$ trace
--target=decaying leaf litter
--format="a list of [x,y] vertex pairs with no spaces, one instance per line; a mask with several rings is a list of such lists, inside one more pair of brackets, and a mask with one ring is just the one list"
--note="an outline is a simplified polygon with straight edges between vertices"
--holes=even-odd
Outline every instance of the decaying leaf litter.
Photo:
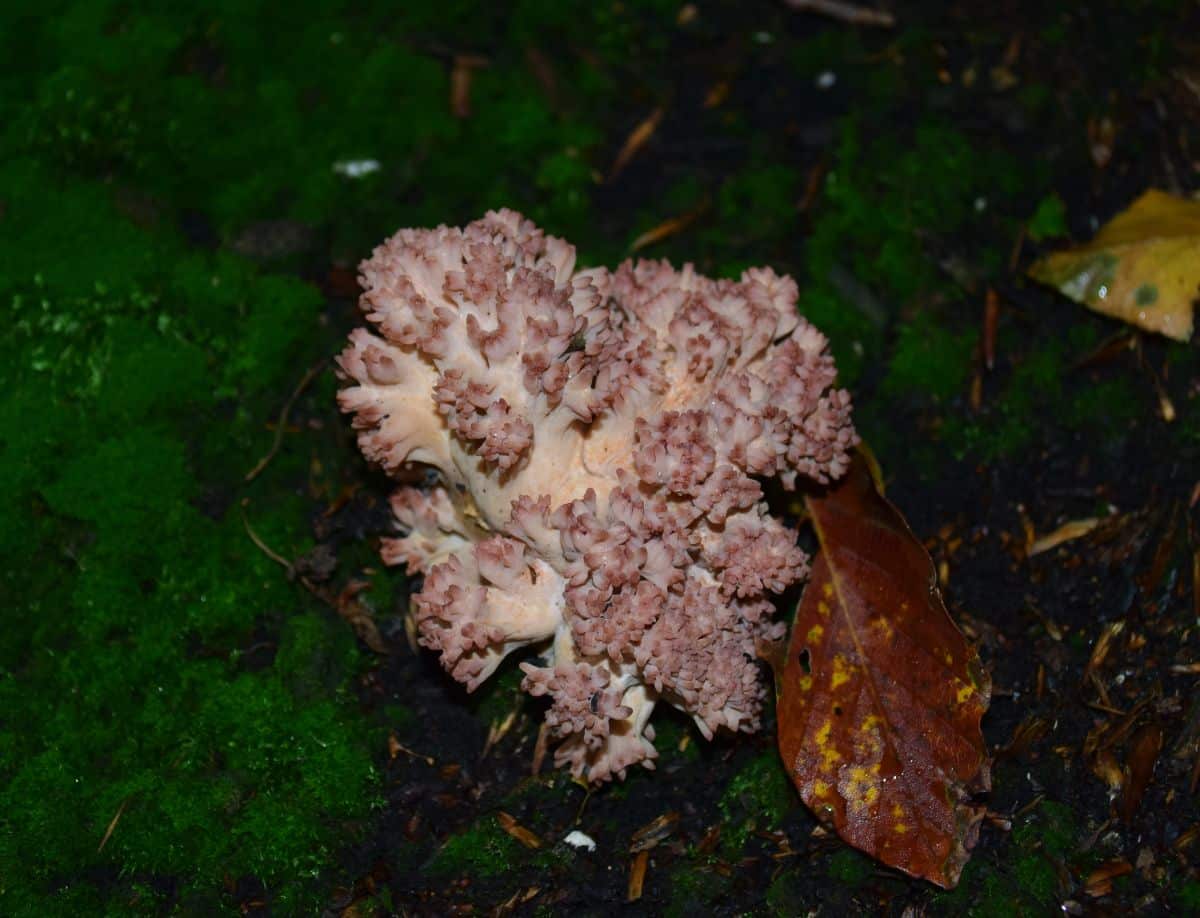
[[[986,185],[966,203],[1016,262],[1008,274],[987,275],[970,240],[933,232],[907,253],[952,282],[909,301],[844,249],[842,272],[861,282],[847,305],[883,303],[884,324],[910,322],[913,314],[890,318],[890,309],[955,308],[982,321],[954,385],[892,382],[888,399],[879,396],[881,369],[895,354],[860,341],[876,362],[854,386],[861,405],[875,398],[888,422],[872,437],[889,476],[887,491],[929,548],[951,611],[993,674],[993,704],[983,731],[998,760],[976,853],[956,892],[940,895],[856,856],[806,814],[776,761],[772,735],[707,751],[681,722],[666,730],[673,753],[658,772],[617,793],[594,795],[545,769],[533,776],[538,718],[504,685],[480,699],[463,699],[405,642],[402,588],[364,597],[392,654],[355,682],[361,705],[381,711],[404,702],[375,744],[387,801],[338,859],[343,883],[325,902],[334,913],[607,911],[631,900],[634,913],[829,910],[1066,911],[1194,903],[1196,728],[1193,705],[1197,551],[1194,488],[1194,360],[1149,340],[1139,348],[1101,346],[1115,325],[1071,315],[1072,307],[1020,281],[1020,268],[1051,246],[987,223],[1005,197]],[[720,118],[753,111],[758,87],[777,77],[779,105],[759,114],[763,137],[780,128],[775,116],[799,95],[812,104],[790,114],[789,132],[821,126],[830,131],[796,155],[797,184],[783,191],[757,177],[712,197],[712,210],[646,244],[648,253],[723,257],[740,208],[749,208],[759,227],[773,219],[769,198],[805,195],[805,176],[832,173],[802,210],[818,243],[823,215],[839,214],[856,152],[848,141],[834,151],[832,117],[815,85],[829,70],[845,88],[856,67],[949,88],[951,121],[976,108],[967,74],[1007,69],[991,88],[1069,83],[1071,74],[1046,68],[1055,39],[1044,24],[985,20],[986,29],[1028,32],[1023,43],[971,38],[964,22],[953,40],[893,44],[881,35],[868,63],[845,64],[840,52],[794,74],[778,55],[821,32],[796,33],[764,10],[773,41],[730,19],[713,32],[676,38],[681,51],[702,47],[681,71],[715,88]],[[1163,150],[1136,156],[1124,139],[1130,115],[1118,107],[1104,118],[1037,122],[1046,142],[1074,137],[1110,148],[1092,191],[1064,179],[1053,185],[1070,220],[1103,222],[1153,185],[1193,181],[1170,107]],[[703,195],[642,206],[683,150],[701,149],[693,125],[703,105],[673,98],[659,125],[613,183],[597,187],[619,245],[699,206]],[[371,566],[351,541],[380,532],[382,489],[361,470],[309,470],[317,538],[342,559],[330,587],[338,595]],[[311,393],[296,400],[280,452],[308,452],[338,429],[327,404]],[[601,178],[638,119],[663,101],[640,91],[638,104],[606,129],[606,153],[590,159]],[[989,93],[998,115],[980,135],[1027,149],[1030,137],[1002,118],[1025,104]],[[745,257],[787,259],[797,237],[791,224],[745,243]],[[489,53],[487,67],[468,67],[471,108],[453,112],[466,120],[487,111],[486,80],[507,61]],[[250,913],[269,907],[273,892],[250,877],[227,879],[228,895]],[[1053,67],[1112,68],[1112,56],[1089,62],[1087,16],[1070,20],[1079,41]],[[114,812],[122,814],[102,852],[111,856],[130,827],[131,807],[116,800],[95,832],[98,845]],[[1180,413],[1173,426],[1162,421],[1148,367]],[[727,58],[713,61],[714,33],[741,35]],[[874,223],[859,225],[858,246],[896,247],[893,236],[871,239]],[[1072,538],[1034,544],[1079,520],[1098,521]],[[1015,417],[1029,433],[1014,433],[1016,448],[994,438]],[[346,296],[345,269],[313,268]],[[577,829],[597,843],[591,853],[562,841]],[[1177,104],[1178,81],[1144,84]],[[1086,411],[1088,393],[1101,394],[1099,432]],[[1015,223],[1035,213],[1036,199],[1010,205]],[[1057,403],[1038,387],[1055,374],[1063,380]],[[916,92],[891,117],[917,120]],[[819,303],[819,270],[798,264]],[[301,380],[299,369],[278,394],[277,409]],[[715,143],[713,174],[732,169]],[[286,560],[292,546],[274,539],[266,544]],[[335,325],[350,311],[345,301],[328,313]],[[979,277],[995,282],[991,309]],[[970,349],[991,337],[987,360]],[[238,475],[263,454],[253,450]],[[1069,235],[1088,239],[1086,223]]]

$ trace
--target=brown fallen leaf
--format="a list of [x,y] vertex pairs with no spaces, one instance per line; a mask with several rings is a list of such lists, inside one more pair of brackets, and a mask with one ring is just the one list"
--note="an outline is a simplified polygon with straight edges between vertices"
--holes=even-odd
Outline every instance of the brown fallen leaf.
[[1157,190],[1146,191],[1129,208],[1106,224],[1089,244],[1046,256],[1029,268],[1030,277],[1054,287],[1068,297],[1106,315],[1180,341],[1188,341],[1193,331],[1193,304],[1200,292],[1200,202],[1179,198]]
[[1104,863],[1089,874],[1085,884],[1085,891],[1088,896],[1095,898],[1106,896],[1112,892],[1113,884],[1113,879],[1129,874],[1133,871],[1133,866],[1126,859],[1115,859]]
[[1014,731],[1012,738],[1007,745],[997,751],[996,758],[1018,758],[1026,754],[1037,743],[1047,736],[1053,730],[1053,722],[1046,718],[1035,715],[1030,715],[1021,722]]
[[989,788],[989,762],[979,724],[990,697],[990,682],[977,654],[951,620],[936,588],[932,562],[897,510],[878,491],[865,461],[859,456],[844,479],[826,493],[805,500],[822,546],[800,604],[779,689],[779,746],[787,769],[808,807],[847,842],[887,864],[945,887],[954,887],[975,843],[985,808],[971,804],[968,795]]
[[1145,724],[1132,735],[1126,767],[1127,778],[1119,805],[1119,814],[1124,822],[1129,823],[1136,814],[1145,791],[1152,778],[1156,762],[1163,746],[1164,738],[1163,729],[1159,724]]

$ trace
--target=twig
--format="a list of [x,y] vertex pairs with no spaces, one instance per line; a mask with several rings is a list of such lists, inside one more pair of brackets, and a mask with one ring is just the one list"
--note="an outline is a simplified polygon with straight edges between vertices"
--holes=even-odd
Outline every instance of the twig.
[[631,244],[629,249],[631,253],[661,241],[685,230],[695,222],[709,207],[709,201],[706,199],[689,211],[679,216],[668,218],[653,228],[638,236]]
[[657,106],[647,117],[641,121],[627,137],[616,157],[610,171],[607,181],[612,183],[643,146],[649,141],[657,129],[665,113],[664,106]]
[[544,720],[540,727],[535,744],[531,768],[531,773],[536,776],[540,771],[548,750],[550,726]]
[[394,759],[398,753],[402,753],[413,759],[421,760],[431,767],[435,765],[436,761],[434,757],[425,754],[419,753],[405,746],[398,741],[394,733],[389,734],[388,742],[389,758]]
[[97,855],[101,852],[114,832],[121,817],[129,802],[130,797],[127,797],[121,801],[116,812],[108,826],[97,849]]
[[280,449],[288,416],[296,400],[319,373],[324,369],[328,362],[328,358],[322,358],[319,362],[310,368],[302,378],[281,409],[276,425],[274,440],[269,450],[245,476],[244,481],[249,482],[258,476],[274,457]]
[[353,627],[356,634],[372,651],[386,655],[389,651],[379,632],[372,615],[354,598],[369,585],[367,581],[351,580],[336,597],[327,589],[312,581],[309,577],[298,573],[294,564],[267,545],[252,528],[245,513],[248,498],[244,498],[241,505],[241,512],[245,531],[255,546],[269,558],[284,568],[290,581],[297,581],[312,595],[326,604]]
[[240,509],[245,530],[253,543],[269,558],[282,566],[287,572],[289,580],[294,579],[295,575],[295,569],[292,563],[269,547],[257,534],[249,523],[245,510],[245,499]]
[[797,11],[810,12],[830,17],[848,24],[888,28],[895,26],[895,18],[890,12],[868,8],[840,0],[785,0],[786,4]]

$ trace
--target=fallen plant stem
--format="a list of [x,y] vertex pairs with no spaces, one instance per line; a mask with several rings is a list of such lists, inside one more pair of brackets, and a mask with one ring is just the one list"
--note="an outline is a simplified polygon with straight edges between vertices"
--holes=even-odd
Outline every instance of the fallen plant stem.
[[121,801],[115,814],[109,824],[101,840],[97,849],[97,854],[101,853],[114,832],[131,798],[127,797]]
[[633,253],[682,232],[692,225],[709,207],[710,202],[706,199],[689,211],[679,216],[668,218],[649,230],[641,234],[631,243],[629,251]]
[[244,477],[245,482],[253,481],[273,459],[280,449],[289,413],[297,399],[328,363],[328,358],[322,358],[307,371],[284,404],[276,422],[274,439],[269,450]]
[[515,818],[506,812],[501,811],[497,813],[497,820],[503,831],[515,839],[525,847],[532,850],[541,849],[545,844],[543,840],[533,832],[519,823]]
[[434,757],[429,755],[417,752],[400,743],[393,733],[389,735],[388,741],[389,759],[394,759],[397,755],[402,753],[412,759],[416,759],[424,762],[431,767],[435,765],[436,761]]
[[829,17],[848,24],[887,28],[895,27],[895,17],[889,12],[861,6],[841,0],[785,0],[786,4],[793,9],[802,12],[809,12]]
[[1027,557],[1033,557],[1057,547],[1062,544],[1085,536],[1097,527],[1101,521],[1098,517],[1068,521],[1052,532],[1034,540],[1027,550]]
[[638,902],[642,895],[644,883],[649,857],[649,850],[644,850],[637,853],[632,863],[627,888],[626,903]]
[[666,111],[665,106],[656,106],[650,114],[637,125],[625,140],[614,161],[607,179],[609,183],[613,182],[629,163],[654,135]]
[[[250,539],[263,554],[281,566],[287,571],[289,580],[295,579],[295,569],[292,563],[269,547],[254,530],[250,524],[245,509],[248,500],[243,500],[240,510],[244,527]],[[302,581],[306,578],[300,577]]]
[[366,581],[350,581],[337,596],[327,589],[315,583],[305,575],[298,574],[294,564],[267,545],[251,526],[245,511],[249,499],[243,499],[240,508],[245,531],[255,546],[269,558],[284,568],[289,580],[298,582],[311,594],[334,610],[338,616],[350,624],[359,638],[373,651],[380,654],[386,654],[390,651],[379,634],[373,618],[354,598],[369,585]]

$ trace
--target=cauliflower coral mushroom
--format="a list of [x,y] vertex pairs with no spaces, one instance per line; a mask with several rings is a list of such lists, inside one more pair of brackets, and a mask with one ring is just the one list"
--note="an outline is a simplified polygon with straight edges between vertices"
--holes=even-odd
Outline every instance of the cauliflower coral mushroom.
[[808,560],[793,531],[769,514],[760,481],[776,476],[790,490],[800,475],[822,483],[842,475],[855,440],[848,392],[833,388],[836,372],[825,337],[796,312],[796,283],[765,268],[750,269],[737,281],[715,281],[661,261],[627,262],[616,270],[576,268],[574,247],[504,209],[462,228],[404,229],[385,242],[361,265],[362,301],[370,328],[356,328],[338,362],[348,385],[338,394],[366,456],[402,481],[415,466],[437,470],[433,487],[400,486],[390,501],[402,536],[383,541],[383,558],[425,578],[413,601],[421,645],[438,652],[448,673],[474,691],[514,649],[535,646],[541,656],[522,664],[524,690],[551,700],[546,720],[558,744],[555,761],[592,782],[623,776],[632,765],[654,766],[652,711],[662,701],[689,713],[707,739],[717,730],[751,731],[758,727],[765,693],[755,649],[784,635],[769,597],[808,577]]

